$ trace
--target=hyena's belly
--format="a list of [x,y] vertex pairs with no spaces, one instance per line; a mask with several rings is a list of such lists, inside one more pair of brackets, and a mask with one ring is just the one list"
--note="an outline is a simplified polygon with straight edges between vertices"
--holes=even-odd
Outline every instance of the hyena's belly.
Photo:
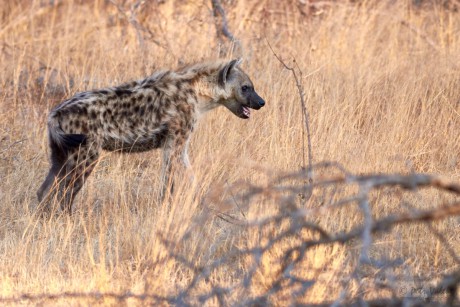
[[135,131],[130,133],[125,131],[120,134],[115,134],[105,135],[102,141],[102,146],[103,150],[124,152],[128,153],[133,152],[142,152],[147,151],[161,147],[164,145],[169,130],[167,125],[164,124],[159,127],[149,132],[145,131]]

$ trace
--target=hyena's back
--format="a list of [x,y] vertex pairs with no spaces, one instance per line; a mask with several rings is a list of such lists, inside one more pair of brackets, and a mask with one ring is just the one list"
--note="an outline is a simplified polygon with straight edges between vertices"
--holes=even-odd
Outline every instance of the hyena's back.
[[58,105],[51,113],[49,119],[50,134],[54,131],[57,138],[61,137],[68,142],[82,140],[91,142],[105,150],[116,151],[140,152],[162,147],[169,133],[180,133],[182,126],[191,127],[193,105],[187,103],[187,99],[179,100],[173,97],[168,99],[168,92],[161,89],[161,85],[158,81],[149,83],[144,79],[144,84],[137,82],[133,83],[129,89],[127,85],[118,87],[80,93]]

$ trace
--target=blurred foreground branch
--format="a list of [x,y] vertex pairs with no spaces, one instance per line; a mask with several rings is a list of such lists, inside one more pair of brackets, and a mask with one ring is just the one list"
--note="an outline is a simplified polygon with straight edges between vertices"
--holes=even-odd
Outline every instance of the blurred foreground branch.
[[[430,226],[434,223],[460,216],[460,184],[437,176],[422,174],[380,174],[354,175],[338,163],[325,162],[312,165],[316,175],[324,172],[327,176],[318,176],[308,184],[309,175],[303,170],[277,175],[264,185],[240,182],[229,187],[231,197],[222,199],[222,191],[209,196],[205,201],[218,207],[227,208],[237,200],[239,210],[246,211],[255,206],[261,206],[264,212],[267,206],[276,207],[275,214],[252,219],[246,214],[247,219],[237,225],[246,235],[251,234],[260,240],[250,243],[246,239],[219,257],[211,258],[205,262],[192,258],[203,256],[189,254],[180,249],[182,245],[214,218],[216,210],[204,210],[178,240],[162,233],[158,234],[167,252],[164,258],[153,266],[159,267],[173,263],[184,272],[190,272],[190,278],[183,287],[166,294],[101,293],[95,292],[28,295],[0,299],[2,303],[57,301],[65,299],[92,300],[107,298],[121,302],[129,300],[140,300],[151,304],[196,305],[207,304],[225,306],[268,305],[276,303],[282,298],[287,304],[298,305],[314,286],[320,282],[318,275],[329,267],[323,266],[313,275],[305,275],[312,253],[320,247],[342,246],[350,250],[350,265],[352,269],[341,268],[333,274],[345,281],[342,293],[336,303],[342,306],[381,306],[422,305],[428,301],[437,306],[453,306],[459,304],[458,291],[460,284],[460,264],[456,249],[439,231],[436,236],[446,251],[443,256],[453,258],[454,265],[440,278],[436,274],[417,279],[407,275],[406,259],[392,257],[386,247],[379,256],[374,252],[374,241],[382,234],[389,234],[397,227],[407,227],[414,224]],[[372,191],[384,189],[394,195],[398,189],[416,192],[423,188],[435,189],[453,198],[428,209],[415,209],[415,205],[377,218],[372,211],[378,204],[380,198],[372,198]],[[350,218],[350,225],[344,229],[326,228],[322,223],[323,219],[339,209],[355,210],[363,216],[356,220]],[[276,264],[267,280],[263,277],[264,287],[257,287],[257,280],[261,278],[266,259],[276,253],[280,255],[272,263]],[[227,281],[212,276],[218,271],[241,266],[244,262],[244,268]],[[308,188],[313,193],[306,206],[297,206],[298,194]],[[353,191],[350,195],[332,198],[322,192],[333,191],[337,195],[339,189]],[[332,304],[332,296],[316,306],[327,306]],[[330,198],[330,202],[315,206],[323,198]],[[350,283],[356,279],[357,289],[351,290]],[[409,283],[408,278],[418,281]],[[354,252],[359,247],[360,252]]]

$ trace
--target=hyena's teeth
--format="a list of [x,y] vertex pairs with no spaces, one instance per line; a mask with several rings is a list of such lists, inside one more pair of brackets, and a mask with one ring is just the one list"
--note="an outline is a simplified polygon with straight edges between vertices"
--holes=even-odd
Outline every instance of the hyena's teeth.
[[250,116],[250,112],[249,108],[243,106],[243,114],[248,117]]

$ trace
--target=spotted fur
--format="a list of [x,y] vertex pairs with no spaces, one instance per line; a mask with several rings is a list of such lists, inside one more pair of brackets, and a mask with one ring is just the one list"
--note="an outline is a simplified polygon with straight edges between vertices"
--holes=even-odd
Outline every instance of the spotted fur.
[[223,105],[240,118],[249,118],[249,108],[260,109],[266,102],[255,92],[252,82],[239,66],[240,60],[208,62],[187,66],[174,71],[160,71],[145,79],[136,81],[113,87],[79,93],[55,107],[50,113],[48,119],[49,142],[51,153],[51,168],[45,180],[37,193],[39,201],[43,203],[55,196],[59,199],[62,210],[70,212],[73,200],[98,161],[101,150],[125,152],[141,152],[159,148],[164,149],[161,179],[162,185],[161,194],[163,198],[173,165],[190,166],[187,151],[190,136],[201,114]]

